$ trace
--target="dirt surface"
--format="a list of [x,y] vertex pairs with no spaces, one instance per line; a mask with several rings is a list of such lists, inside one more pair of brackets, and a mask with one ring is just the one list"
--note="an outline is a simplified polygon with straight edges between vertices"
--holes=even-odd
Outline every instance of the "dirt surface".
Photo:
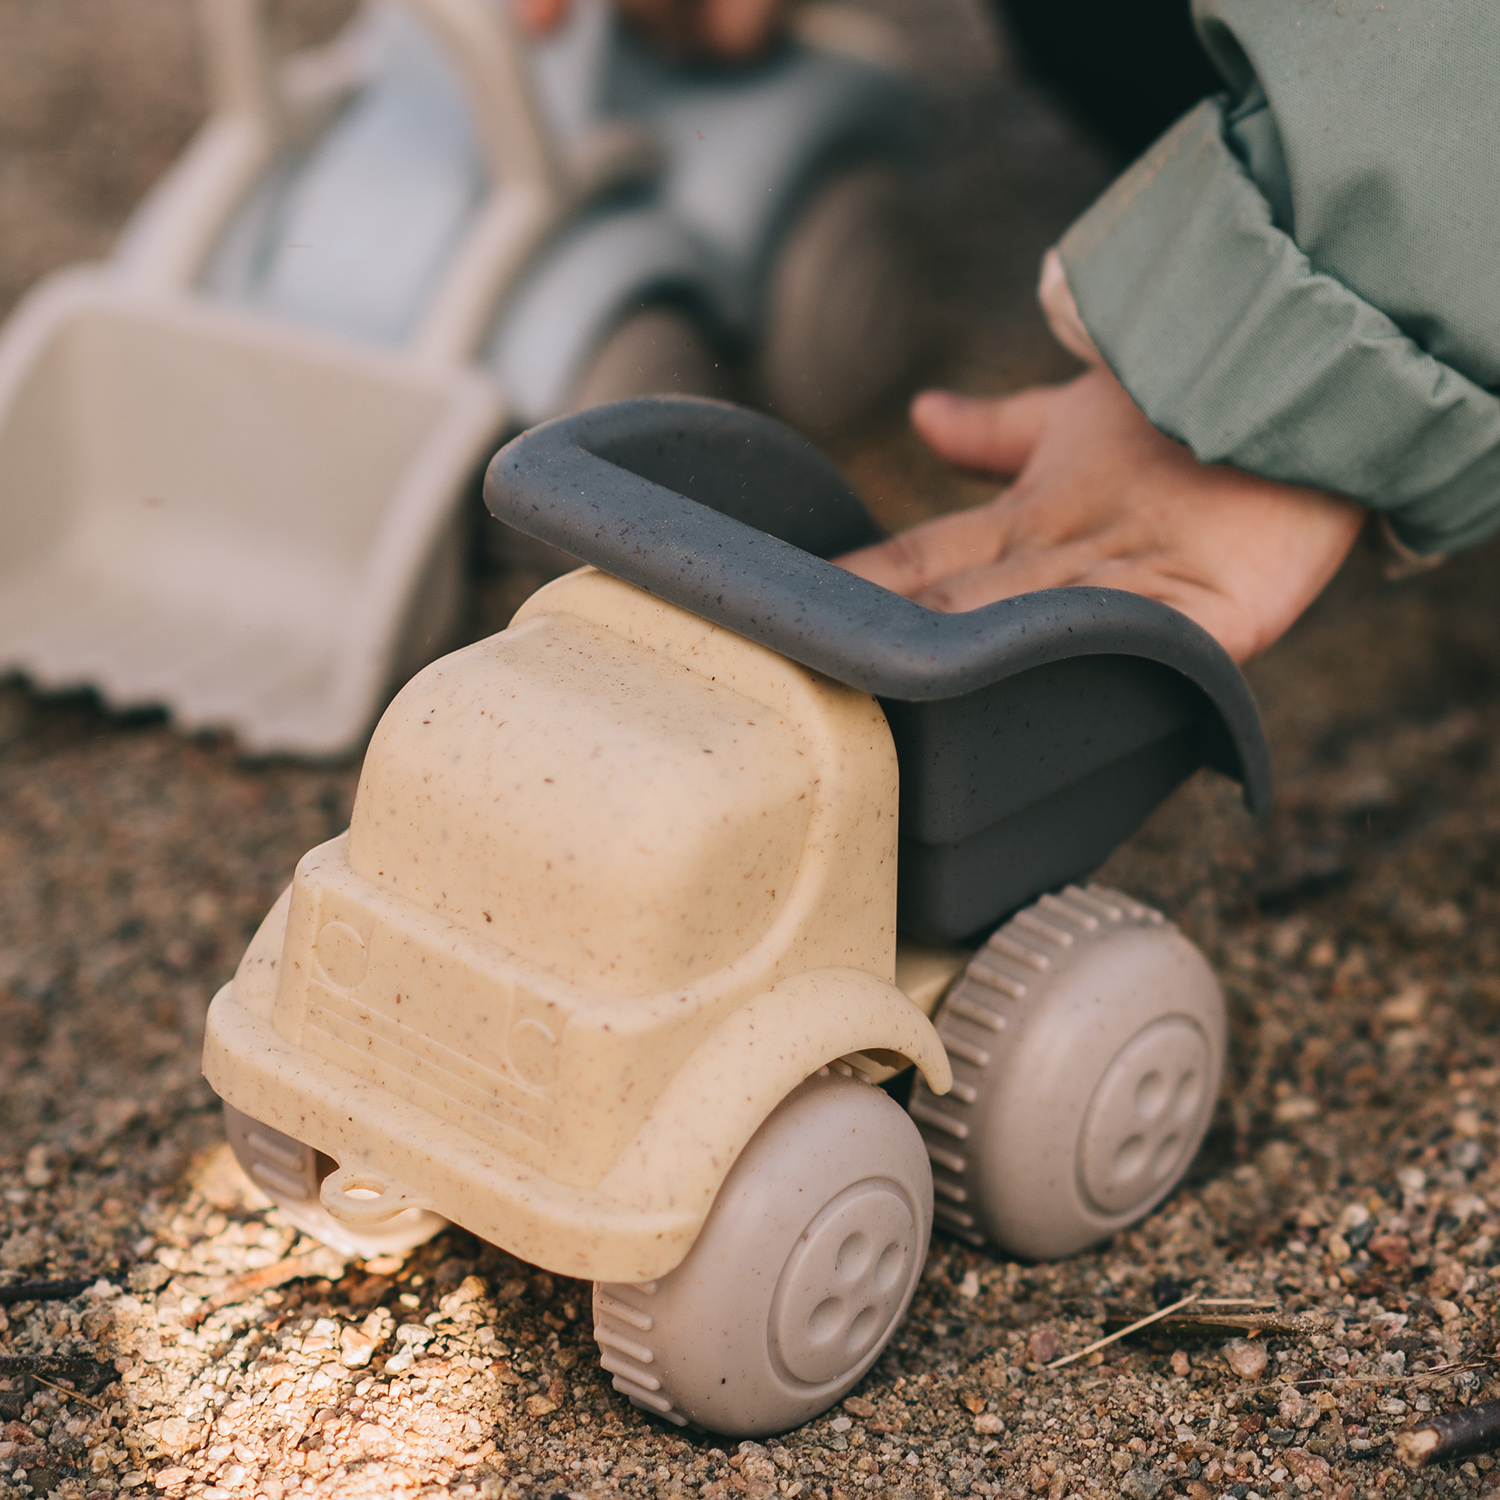
[[[1015,1495],[1158,1497],[1479,1494],[1495,1471],[1486,1456],[1412,1475],[1395,1463],[1388,1436],[1418,1413],[1500,1392],[1491,1362],[1500,1333],[1500,1184],[1494,1103],[1500,1078],[1500,629],[1495,548],[1398,587],[1360,555],[1311,616],[1252,671],[1281,778],[1275,815],[1254,827],[1226,784],[1202,777],[1174,797],[1100,876],[1159,906],[1206,948],[1232,1005],[1231,1070],[1213,1132],[1186,1185],[1150,1220],[1097,1251],[1057,1265],[1024,1265],[937,1238],[907,1324],[843,1409],[775,1442],[739,1445],[655,1425],[626,1406],[594,1364],[586,1286],[539,1273],[455,1230],[401,1262],[349,1264],[297,1236],[233,1168],[198,1062],[205,1008],[303,851],[346,825],[357,768],[243,763],[227,741],[182,738],[156,716],[108,716],[85,697],[42,700],[20,683],[0,685],[0,1495],[483,1495]],[[62,260],[101,252],[129,205],[180,146],[201,108],[181,0],[0,0],[0,299]],[[996,63],[974,16],[956,9],[918,30],[928,75],[943,81],[943,165],[930,179],[943,341],[933,371],[973,387],[1001,389],[1068,370],[1046,341],[1027,294],[1038,251],[1100,183],[1099,162]],[[890,521],[977,497],[920,455],[895,416],[837,444],[838,456]],[[1051,1374],[1042,1365],[1099,1337],[1110,1317],[1191,1292],[1264,1300],[1281,1332],[1166,1324]],[[496,629],[533,580],[521,564],[485,583],[476,629]],[[334,13],[299,4],[285,24],[309,32]],[[14,1290],[39,1279],[74,1280],[56,1299]]]

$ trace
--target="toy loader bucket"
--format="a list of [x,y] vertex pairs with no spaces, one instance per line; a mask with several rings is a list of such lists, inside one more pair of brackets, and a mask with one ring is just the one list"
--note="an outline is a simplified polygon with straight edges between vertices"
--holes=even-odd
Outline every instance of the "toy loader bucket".
[[722,403],[680,397],[617,403],[546,423],[508,444],[489,466],[484,498],[498,518],[647,591],[881,700],[901,764],[898,921],[910,936],[944,943],[983,933],[1036,896],[1091,872],[1186,777],[1205,764],[1240,781],[1252,811],[1270,805],[1269,759],[1251,691],[1232,661],[1209,635],[1172,608],[1131,593],[1090,587],[1060,588],[1010,598],[962,615],[933,612],[824,561],[877,538],[877,527],[837,471],[800,436],[768,418]]
[[504,419],[500,396],[487,379],[333,344],[168,292],[143,292],[107,274],[76,272],[56,276],[31,296],[0,339],[0,670],[20,671],[48,690],[94,684],[112,706],[165,704],[184,727],[231,728],[245,749],[335,755],[356,745],[399,670],[402,644],[443,648],[444,613],[457,607],[458,499]]

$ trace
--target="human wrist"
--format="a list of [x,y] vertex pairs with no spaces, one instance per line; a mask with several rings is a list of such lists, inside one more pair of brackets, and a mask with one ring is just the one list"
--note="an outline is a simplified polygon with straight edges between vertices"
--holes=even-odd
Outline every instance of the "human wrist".
[[1038,299],[1053,335],[1064,348],[1091,367],[1101,367],[1104,361],[1078,310],[1060,255],[1055,245],[1047,251],[1042,262],[1038,290]]

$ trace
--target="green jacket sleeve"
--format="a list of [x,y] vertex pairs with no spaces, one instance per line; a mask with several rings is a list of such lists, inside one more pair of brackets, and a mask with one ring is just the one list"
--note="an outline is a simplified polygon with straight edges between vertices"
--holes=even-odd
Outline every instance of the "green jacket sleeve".
[[1071,228],[1059,248],[1080,315],[1104,358],[1155,425],[1209,460],[1276,479],[1340,492],[1388,514],[1399,539],[1421,553],[1449,551],[1477,543],[1500,526],[1500,218],[1500,2],[1489,0],[1196,0],[1199,30],[1230,86],[1231,94],[1206,101],[1180,121]]

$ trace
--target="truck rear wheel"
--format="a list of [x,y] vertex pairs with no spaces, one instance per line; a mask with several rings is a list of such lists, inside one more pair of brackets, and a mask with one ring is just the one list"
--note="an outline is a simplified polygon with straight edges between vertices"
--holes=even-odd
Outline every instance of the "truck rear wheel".
[[227,1103],[223,1104],[226,1134],[239,1164],[251,1181],[274,1202],[279,1211],[297,1228],[347,1255],[363,1259],[386,1254],[404,1254],[448,1226],[445,1218],[426,1210],[407,1209],[377,1226],[354,1229],[336,1220],[323,1206],[319,1197],[320,1184],[337,1166],[331,1158],[247,1116]]
[[1111,889],[1070,887],[1060,895],[1045,897],[1001,927],[975,956],[934,1017],[954,1068],[954,1089],[939,1099],[917,1078],[909,1105],[932,1158],[937,1226],[976,1244],[988,1239],[1013,1254],[1039,1260],[1070,1255],[1140,1219],[1166,1197],[1186,1170],[1207,1131],[1222,1075],[1226,1026],[1222,993],[1202,953],[1160,914]]
[[757,366],[762,395],[774,411],[803,430],[823,433],[843,426],[892,393],[914,365],[927,317],[923,273],[903,214],[903,185],[898,172],[876,166],[842,172],[815,190],[792,225],[772,271],[768,292],[766,331]]
[[931,1224],[931,1177],[919,1134],[887,1094],[863,1081],[833,1070],[807,1080],[782,1103],[750,1141],[731,1171],[689,1256],[659,1281],[642,1284],[595,1284],[593,1306],[602,1366],[637,1407],[670,1421],[743,1438],[781,1432],[803,1424],[839,1400],[873,1365],[904,1315],[924,1263]]
[[574,392],[572,410],[582,410],[615,401],[654,395],[698,395],[724,397],[732,393],[728,373],[697,320],[682,308],[664,304],[648,306],[623,318],[604,339],[592,357]]

